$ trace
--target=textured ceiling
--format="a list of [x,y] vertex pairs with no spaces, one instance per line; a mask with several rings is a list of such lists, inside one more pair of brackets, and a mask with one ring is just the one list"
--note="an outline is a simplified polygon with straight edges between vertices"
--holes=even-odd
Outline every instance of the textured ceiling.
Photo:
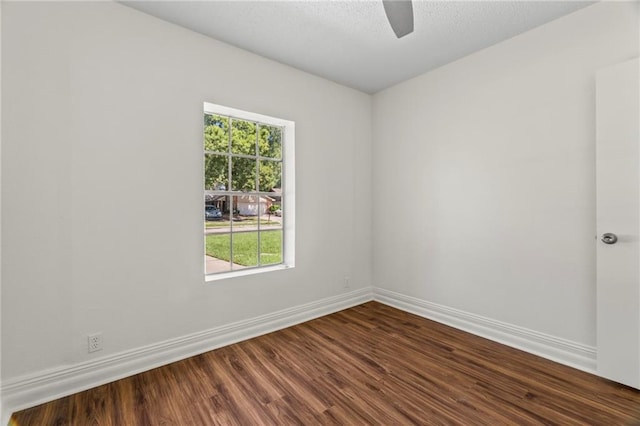
[[368,93],[373,93],[433,69],[586,6],[593,2],[571,1],[414,1],[415,32],[398,40],[387,22],[381,0],[341,1],[146,1],[122,1],[125,5],[260,55]]

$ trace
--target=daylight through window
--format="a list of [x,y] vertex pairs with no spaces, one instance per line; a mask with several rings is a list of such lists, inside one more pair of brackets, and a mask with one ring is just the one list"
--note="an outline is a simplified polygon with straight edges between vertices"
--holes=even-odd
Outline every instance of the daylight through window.
[[286,190],[289,178],[285,162],[291,161],[287,154],[286,145],[292,143],[293,123],[286,121],[230,109],[205,103],[204,122],[204,223],[205,245],[205,271],[207,275],[279,265],[287,265],[291,258],[284,255],[293,248],[288,246],[285,234],[293,228],[285,226],[290,217],[288,210],[292,203],[285,199],[291,193]]

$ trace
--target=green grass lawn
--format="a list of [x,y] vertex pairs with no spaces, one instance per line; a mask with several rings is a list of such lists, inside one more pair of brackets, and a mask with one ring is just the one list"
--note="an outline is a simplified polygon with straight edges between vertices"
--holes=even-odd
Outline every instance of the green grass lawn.
[[[216,221],[205,221],[205,228],[216,228],[229,227],[231,223],[227,220],[220,220]],[[259,220],[256,219],[247,219],[240,221],[234,221],[233,224],[234,227],[250,226],[256,226]],[[260,223],[262,225],[280,225],[280,222],[272,220],[268,221],[263,219]]]
[[[233,233],[233,262],[245,266],[258,266],[258,232],[253,232]],[[282,263],[282,255],[281,251],[282,243],[282,230],[276,230],[274,231],[262,231],[260,237],[260,261],[261,265],[274,264]],[[206,236],[206,254],[210,256],[229,261],[230,259],[230,234],[213,234]]]

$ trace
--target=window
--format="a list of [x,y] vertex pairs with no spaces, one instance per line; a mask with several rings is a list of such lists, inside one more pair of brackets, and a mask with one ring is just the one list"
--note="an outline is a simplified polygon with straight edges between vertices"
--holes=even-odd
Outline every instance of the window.
[[205,275],[212,279],[227,276],[261,271],[265,269],[292,267],[294,262],[294,149],[294,122],[205,103],[204,108],[204,204]]

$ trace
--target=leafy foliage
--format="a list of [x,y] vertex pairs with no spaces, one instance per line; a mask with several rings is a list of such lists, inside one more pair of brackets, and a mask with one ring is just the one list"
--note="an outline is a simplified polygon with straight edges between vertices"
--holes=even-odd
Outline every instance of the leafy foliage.
[[[205,188],[212,190],[253,191],[269,191],[281,185],[282,167],[282,132],[280,128],[243,120],[229,118],[224,116],[205,114],[204,119],[204,149],[209,152],[205,154]],[[229,187],[229,161],[231,161],[231,184]],[[247,155],[255,158],[239,157],[235,155]],[[257,155],[269,159],[256,159]]]

